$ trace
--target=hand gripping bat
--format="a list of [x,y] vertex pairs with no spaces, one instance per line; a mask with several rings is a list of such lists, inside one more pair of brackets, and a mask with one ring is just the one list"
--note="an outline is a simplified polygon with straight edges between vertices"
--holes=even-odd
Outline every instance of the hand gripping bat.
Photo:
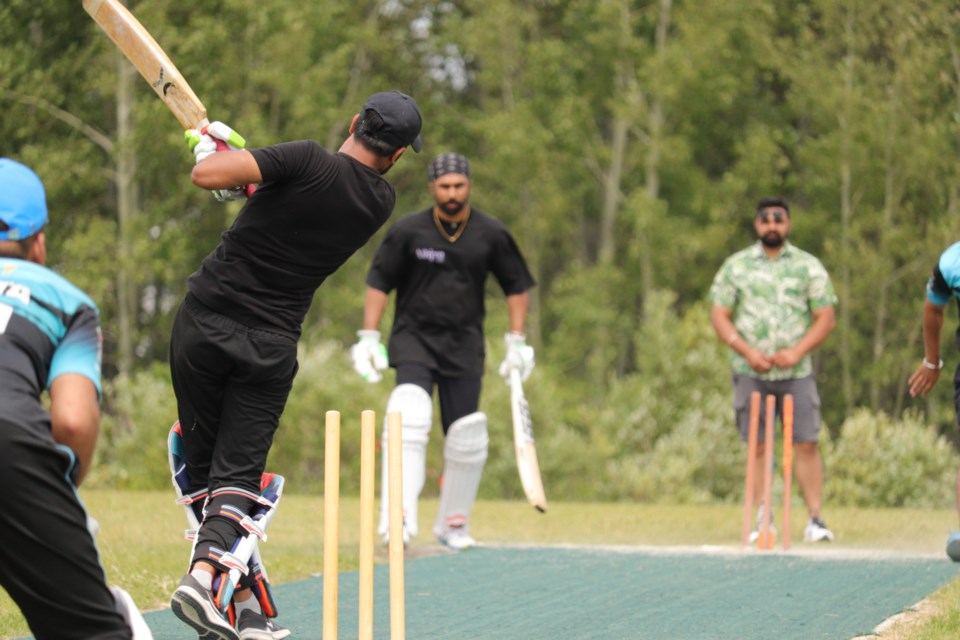
[[[204,134],[209,123],[206,109],[177,68],[150,34],[119,0],[83,0],[83,8],[101,27],[120,50],[136,68],[185,129],[198,129]],[[229,149],[225,142],[215,138],[218,150]],[[247,185],[245,189],[247,196],[253,195],[254,185]]]

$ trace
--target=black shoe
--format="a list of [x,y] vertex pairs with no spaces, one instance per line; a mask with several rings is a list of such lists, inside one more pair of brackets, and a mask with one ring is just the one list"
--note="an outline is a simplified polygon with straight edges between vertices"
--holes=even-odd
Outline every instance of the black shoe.
[[171,600],[171,608],[174,614],[182,621],[197,631],[200,640],[240,640],[238,633],[215,605],[211,593],[205,588],[191,575],[187,574],[181,581],[174,593]]
[[238,623],[239,634],[241,640],[282,640],[290,635],[290,630],[278,624],[269,618],[252,610],[247,609],[242,612],[239,618]]

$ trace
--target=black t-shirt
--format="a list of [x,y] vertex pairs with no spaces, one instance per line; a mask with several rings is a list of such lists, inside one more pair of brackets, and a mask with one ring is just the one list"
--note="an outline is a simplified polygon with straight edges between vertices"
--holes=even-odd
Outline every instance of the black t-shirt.
[[513,238],[502,223],[474,208],[461,235],[453,244],[443,237],[436,227],[432,208],[406,216],[390,229],[378,250],[366,280],[369,286],[384,292],[397,291],[394,322],[389,342],[389,357],[391,364],[418,363],[452,377],[482,376],[484,359],[483,321],[485,316],[484,287],[487,274],[492,273],[506,296],[522,293],[534,286],[535,282]]
[[317,288],[378,230],[390,216],[395,203],[395,190],[379,173],[345,154],[328,152],[313,141],[297,141],[251,150],[262,174],[262,183],[243,207],[231,228],[222,234],[220,243],[188,280],[189,289],[204,305],[247,326],[299,337],[302,323]]

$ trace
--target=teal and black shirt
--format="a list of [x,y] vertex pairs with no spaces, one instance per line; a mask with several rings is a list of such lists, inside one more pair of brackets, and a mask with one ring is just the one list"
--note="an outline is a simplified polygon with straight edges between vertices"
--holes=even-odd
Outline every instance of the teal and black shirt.
[[[960,242],[952,245],[942,253],[929,278],[926,287],[926,294],[929,301],[939,306],[945,306],[955,296],[958,300],[958,308],[960,308]],[[956,334],[956,342],[960,349],[960,327]]]
[[32,429],[50,429],[50,417],[41,402],[41,395],[59,375],[77,373],[89,378],[101,392],[101,339],[98,308],[85,293],[65,279],[46,267],[24,260],[0,257],[0,413],[4,422],[20,425]]

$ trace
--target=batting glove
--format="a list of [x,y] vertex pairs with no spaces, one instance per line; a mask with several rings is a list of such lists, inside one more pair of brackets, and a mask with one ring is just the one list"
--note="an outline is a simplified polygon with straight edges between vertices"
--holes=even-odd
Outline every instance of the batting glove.
[[359,339],[357,343],[351,347],[351,355],[356,372],[367,382],[374,383],[381,381],[383,376],[380,372],[386,369],[389,365],[386,347],[380,342],[381,334],[376,330],[361,330],[356,333]]
[[[245,139],[224,123],[217,121],[200,130],[192,129],[185,131],[185,139],[191,151],[195,157],[195,163],[198,164],[212,154],[224,150],[239,150],[244,148],[246,143]],[[212,190],[213,195],[220,202],[245,198],[246,196],[243,186],[232,189],[222,189]]]
[[524,334],[511,332],[504,335],[506,351],[505,357],[499,368],[499,374],[508,381],[512,370],[516,369],[520,372],[523,382],[528,379],[535,365],[535,356],[533,347],[527,345]]

